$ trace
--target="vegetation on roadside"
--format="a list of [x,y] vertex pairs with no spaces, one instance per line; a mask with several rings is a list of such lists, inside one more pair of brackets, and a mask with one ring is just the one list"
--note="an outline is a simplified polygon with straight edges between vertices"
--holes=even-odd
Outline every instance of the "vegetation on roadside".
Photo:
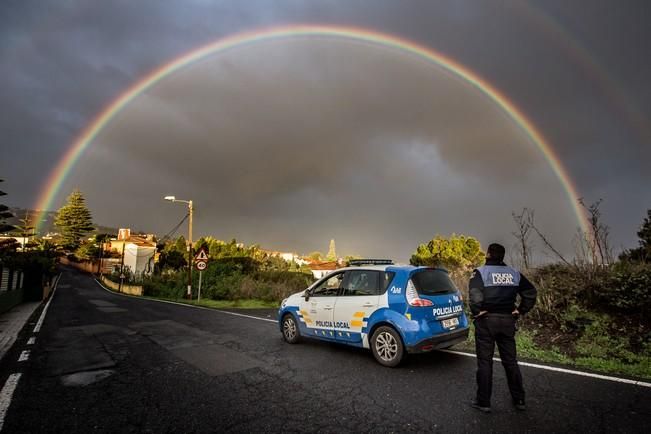
[[211,308],[216,309],[262,309],[277,308],[279,307],[279,303],[255,299],[237,300],[220,300],[206,299],[202,298],[201,300],[193,299],[194,300],[159,297],[149,297],[145,296],[145,298],[151,298],[159,300],[164,300],[178,302],[191,305]]
[[[284,298],[293,293],[304,289],[314,281],[312,274],[307,268],[265,252],[255,245],[246,246],[234,240],[226,242],[208,236],[197,241],[194,246],[195,251],[202,246],[208,249],[210,260],[207,267],[201,274],[201,297],[206,300],[221,300],[230,302],[253,299],[276,305]],[[186,293],[188,280],[187,263],[183,253],[185,249],[185,239],[181,237],[159,245],[160,259],[152,275],[133,276],[126,272],[126,281],[143,285],[145,296],[173,299],[183,299]],[[199,286],[199,273],[195,270],[192,274],[193,299],[196,299]]]
[[[46,242],[27,244],[21,248],[19,243],[14,238],[10,238],[0,241],[0,267],[12,270],[20,270],[24,272],[23,286],[29,293],[29,299],[38,299],[42,294],[42,287],[44,282],[49,282],[55,271],[57,254],[52,244]],[[5,220],[13,215],[6,205],[0,204],[0,232],[18,230],[23,233],[30,229],[29,224],[26,219],[21,221],[22,227],[7,224]],[[0,196],[5,196],[5,192],[0,191]]]
[[[519,322],[520,330],[516,336],[520,358],[566,365],[606,373],[627,375],[640,378],[651,379],[651,209],[638,232],[639,247],[623,252],[616,261],[608,246],[608,228],[601,222],[598,203],[586,207],[590,218],[590,234],[579,234],[579,247],[577,257],[571,262],[564,258],[555,263],[525,270],[526,274],[538,289],[538,299],[535,308]],[[524,210],[522,214],[514,214],[519,231],[515,233],[518,238],[522,264],[530,261],[531,247],[527,240],[530,230],[543,236],[543,245],[548,242],[534,223],[532,211]],[[474,351],[473,333],[461,348]],[[467,280],[458,284],[462,290],[467,291]]]

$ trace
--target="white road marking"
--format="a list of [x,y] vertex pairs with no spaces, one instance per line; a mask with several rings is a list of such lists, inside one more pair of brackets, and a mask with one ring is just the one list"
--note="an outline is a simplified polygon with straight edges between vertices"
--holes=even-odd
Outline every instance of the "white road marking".
[[[518,361],[518,365],[556,372],[599,379],[602,380],[611,381],[645,387],[651,387],[651,383],[604,375],[575,370],[525,362]],[[467,357],[476,358],[476,354],[450,350],[438,350],[438,351]],[[494,356],[493,361],[501,362],[500,358]]]
[[144,298],[136,296],[133,296],[126,294],[115,293],[101,284],[101,282],[95,279],[96,283],[103,289],[108,292],[114,295],[128,297],[128,298],[151,301],[176,305],[186,307],[205,310],[236,316],[259,320],[264,321],[278,323],[278,321],[271,319],[264,318],[248,315],[227,311],[220,310],[212,308],[205,307],[176,302],[165,300],[161,300],[149,298]]
[[34,345],[36,341],[36,338],[32,336],[33,337],[30,337],[27,343],[27,345]]
[[30,350],[23,350],[20,355],[18,361],[19,362],[21,362],[29,360],[30,354]]
[[[525,362],[518,362],[519,365],[540,369],[580,376],[588,377],[608,381],[612,381],[644,387],[651,387],[651,383],[597,374],[562,368]],[[181,306],[212,311],[237,316],[263,321],[277,323],[277,321],[269,319],[226,311],[209,308],[164,300],[158,300],[149,298],[144,300],[173,304]],[[475,354],[449,350],[437,350],[439,351],[462,356],[476,358]],[[106,291],[114,295],[119,295],[138,299],[139,297],[116,293],[103,286],[96,278],[95,280],[99,286]],[[495,361],[501,362],[500,358],[494,358]]]
[[61,277],[61,273],[57,277],[52,294],[51,293],[50,298],[47,303],[43,310],[35,327],[33,330],[34,333],[38,333],[40,331],[43,321],[51,303],[54,297],[59,281]]
[[3,426],[7,411],[11,403],[13,395],[19,380],[22,374],[20,373],[14,373],[9,376],[0,393],[0,431],[2,431]]

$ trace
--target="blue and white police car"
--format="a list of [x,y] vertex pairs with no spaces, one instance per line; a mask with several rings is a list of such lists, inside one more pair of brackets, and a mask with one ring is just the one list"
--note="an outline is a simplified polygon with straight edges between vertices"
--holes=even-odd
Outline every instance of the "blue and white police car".
[[400,363],[406,353],[420,353],[448,347],[465,340],[468,334],[468,320],[464,312],[462,295],[451,280],[446,269],[395,265],[389,260],[354,260],[348,267],[337,270],[319,280],[302,292],[294,294],[283,300],[278,316],[280,329],[286,342],[294,344],[304,337],[332,341],[365,348],[370,348],[376,360],[384,366],[395,367]]

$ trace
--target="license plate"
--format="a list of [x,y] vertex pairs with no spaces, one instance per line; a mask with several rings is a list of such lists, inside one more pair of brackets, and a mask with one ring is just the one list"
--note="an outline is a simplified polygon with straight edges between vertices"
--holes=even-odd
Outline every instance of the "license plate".
[[449,329],[455,327],[459,325],[459,321],[457,317],[449,319],[443,320],[441,321],[443,328]]

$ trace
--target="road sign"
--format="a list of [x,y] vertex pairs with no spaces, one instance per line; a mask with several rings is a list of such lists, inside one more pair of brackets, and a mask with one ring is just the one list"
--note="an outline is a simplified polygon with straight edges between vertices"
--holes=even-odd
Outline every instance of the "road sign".
[[207,250],[205,247],[201,247],[198,251],[194,258],[194,263],[195,267],[198,271],[202,271],[206,269],[207,267],[207,262],[209,258],[208,257]]
[[206,262],[208,261],[208,257],[207,250],[206,251],[205,247],[201,247],[195,256],[195,261],[199,261]]

